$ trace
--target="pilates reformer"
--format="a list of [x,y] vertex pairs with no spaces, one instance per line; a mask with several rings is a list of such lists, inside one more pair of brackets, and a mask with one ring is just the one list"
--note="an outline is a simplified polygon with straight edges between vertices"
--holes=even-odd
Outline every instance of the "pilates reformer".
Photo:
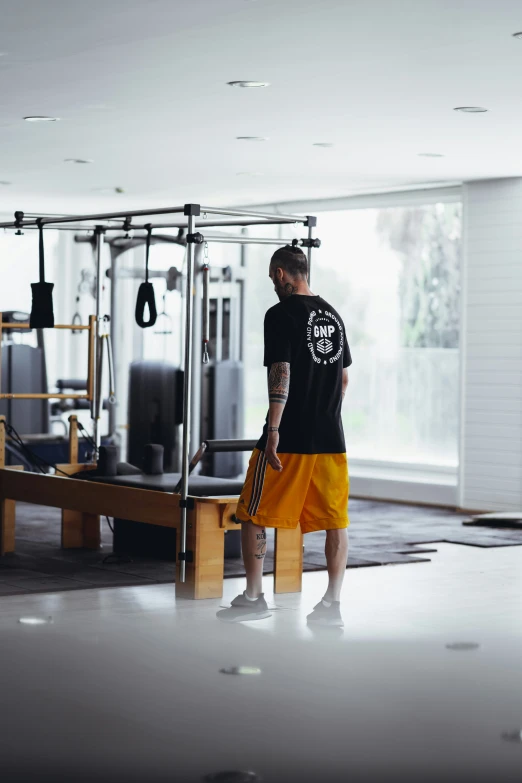
[[[62,508],[62,545],[99,547],[99,514],[176,528],[178,532],[176,547],[176,593],[194,598],[222,596],[224,529],[238,529],[234,520],[238,495],[197,497],[189,492],[190,457],[197,449],[191,442],[191,391],[193,352],[193,328],[194,248],[209,241],[243,244],[299,244],[307,249],[310,275],[312,248],[320,246],[320,241],[312,236],[317,218],[205,207],[195,204],[186,204],[180,207],[75,216],[36,218],[17,211],[14,222],[0,224],[0,228],[15,229],[38,228],[41,236],[46,225],[63,230],[84,230],[92,232],[96,253],[97,281],[96,314],[91,322],[95,357],[91,369],[93,439],[98,453],[100,445],[100,434],[97,420],[99,379],[96,374],[100,364],[103,317],[100,312],[101,292],[101,255],[105,232],[111,231],[146,230],[149,235],[154,229],[175,228],[186,230],[187,253],[182,444],[182,460],[179,493],[52,475],[42,475],[6,468],[0,442],[0,555],[14,550],[15,504],[17,500]],[[275,592],[292,592],[300,590],[302,565],[302,534],[297,530],[276,530]],[[301,240],[254,238],[247,236],[213,236],[196,232],[196,218],[203,216],[199,227],[244,227],[254,225],[302,224],[308,228],[308,236]],[[135,225],[133,218],[183,213],[186,220],[181,223]],[[74,435],[74,422],[71,422],[71,449],[69,465],[57,466],[61,472],[69,475],[76,473]],[[202,334],[202,361],[205,356],[209,338],[207,317]],[[207,215],[240,218],[233,221],[208,222]],[[5,428],[0,426],[0,438],[5,438]],[[202,311],[207,313],[208,293]]]

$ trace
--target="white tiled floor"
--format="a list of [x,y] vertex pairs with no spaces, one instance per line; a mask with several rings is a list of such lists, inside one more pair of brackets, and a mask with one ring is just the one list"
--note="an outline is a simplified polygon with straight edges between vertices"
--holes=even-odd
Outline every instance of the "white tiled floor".
[[[266,581],[266,597],[277,609],[270,619],[231,627],[216,620],[215,613],[243,588],[242,580],[226,580],[222,601],[176,601],[173,586],[123,588],[0,598],[2,753],[0,771],[6,782],[39,781],[155,783],[202,780],[206,774],[223,770],[253,770],[265,783],[289,781],[448,781],[501,782],[522,780],[522,743],[501,738],[522,731],[522,547],[480,548],[437,543],[431,562],[347,570],[342,605],[345,627],[343,634],[312,635],[304,619],[325,588],[326,572],[305,573],[302,594],[272,596],[270,577]],[[240,663],[261,668],[259,676],[230,676],[218,670]],[[52,624],[34,627],[19,624],[20,616],[53,616]],[[476,642],[478,649],[455,651],[445,645],[457,642]]]

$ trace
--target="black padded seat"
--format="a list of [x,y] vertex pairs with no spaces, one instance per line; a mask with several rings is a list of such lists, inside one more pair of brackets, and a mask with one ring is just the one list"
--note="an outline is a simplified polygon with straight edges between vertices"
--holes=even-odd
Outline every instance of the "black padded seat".
[[[92,480],[101,483],[167,492],[173,492],[181,477],[180,473],[166,473],[159,475],[130,475],[105,477],[99,476],[93,476]],[[214,496],[239,496],[243,487],[243,481],[230,479],[204,476],[189,476],[188,494],[195,497]]]

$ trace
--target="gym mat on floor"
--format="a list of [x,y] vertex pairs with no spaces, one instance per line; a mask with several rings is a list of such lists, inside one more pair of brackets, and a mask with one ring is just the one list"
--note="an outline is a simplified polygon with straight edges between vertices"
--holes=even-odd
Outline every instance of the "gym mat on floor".
[[[60,549],[60,512],[54,509],[21,503],[17,507],[17,529],[16,552],[0,558],[0,596],[7,595],[104,587],[130,586],[169,582],[173,581],[173,563],[166,561],[133,557],[132,562],[103,562],[112,551],[112,535],[106,521],[102,525],[103,548],[99,551]],[[428,554],[436,550],[436,542],[444,542],[481,547],[522,545],[522,530],[504,529],[487,530],[462,524],[466,517],[450,510],[375,501],[350,500],[349,553],[348,568],[406,563],[429,562]],[[304,571],[325,570],[324,543],[325,534],[320,532],[305,535]],[[238,559],[225,559],[225,577],[244,576],[242,561]],[[273,571],[273,533],[269,531],[268,550],[265,562],[265,574]]]

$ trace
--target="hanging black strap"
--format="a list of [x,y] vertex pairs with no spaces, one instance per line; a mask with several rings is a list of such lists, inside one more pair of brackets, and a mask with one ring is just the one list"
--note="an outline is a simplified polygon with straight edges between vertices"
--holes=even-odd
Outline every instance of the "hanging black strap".
[[36,222],[39,232],[39,283],[31,284],[32,294],[32,305],[30,317],[30,328],[50,328],[54,327],[54,316],[52,295],[54,284],[45,282],[45,265],[44,250],[43,227],[42,219],[40,217]]
[[152,229],[150,223],[146,227],[147,232],[146,247],[146,252],[145,275],[145,283],[149,283],[149,263],[150,249],[152,233]]
[[[157,312],[154,289],[152,283],[149,283],[149,262],[152,228],[150,224],[146,226],[147,231],[146,248],[145,282],[140,285],[137,297],[135,313],[135,318],[138,325],[142,328],[147,328],[152,326],[156,323],[157,317]],[[144,315],[146,306],[148,306],[149,312],[149,318],[145,322]]]
[[38,219],[37,222],[39,233],[39,267],[40,283],[45,283],[45,269],[44,246],[43,227],[41,219]]

